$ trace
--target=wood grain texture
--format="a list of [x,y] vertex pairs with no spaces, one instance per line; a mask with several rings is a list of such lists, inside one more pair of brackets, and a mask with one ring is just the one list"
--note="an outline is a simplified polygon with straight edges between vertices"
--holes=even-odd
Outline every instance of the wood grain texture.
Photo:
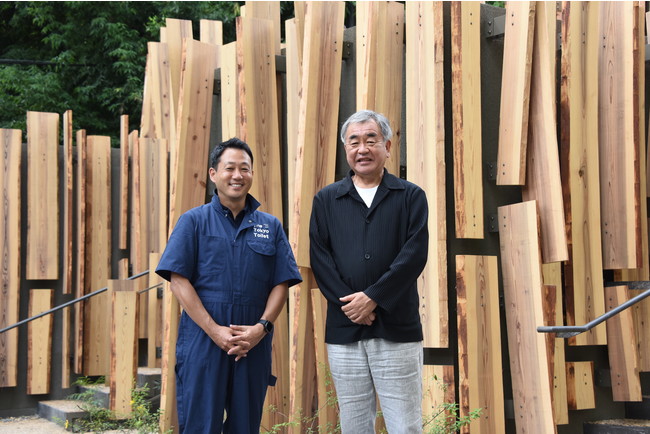
[[406,80],[407,86],[406,93],[407,135],[410,144],[407,148],[407,179],[418,185],[426,192],[429,205],[429,261],[418,281],[420,297],[420,312],[424,335],[424,347],[448,347],[447,249],[445,154],[443,43],[443,14],[441,2],[406,2]]
[[450,365],[428,365],[424,364],[422,373],[423,377],[423,389],[422,410],[423,418],[435,416],[440,417],[449,416],[450,414],[445,412],[441,415],[443,409],[442,405],[445,403],[456,403],[455,388],[455,378],[454,367]]
[[[613,401],[642,401],[642,393],[639,372],[639,358],[637,346],[629,344],[631,337],[635,336],[635,330],[633,312],[630,308],[619,313],[606,321],[608,350]],[[627,301],[629,297],[627,285],[611,286],[605,288],[606,308],[609,311]]]
[[555,10],[551,16],[546,7],[538,7],[536,12],[531,74],[527,149],[526,154],[526,181],[521,195],[524,201],[536,200],[540,219],[541,246],[543,263],[564,261],[568,259],[567,241],[565,230],[565,221],[557,137],[555,105],[553,98],[556,85],[555,72],[551,70],[551,63],[549,46],[554,46],[555,32],[548,34],[548,21],[555,22]]
[[527,1],[520,2],[508,2],[506,9],[506,26],[504,42],[503,68],[500,107],[500,119],[497,164],[497,185],[523,185],[525,181],[526,151],[528,135],[528,126],[530,82],[535,21],[535,2]]
[[[78,130],[76,134],[77,168],[77,188],[76,227],[77,228],[76,237],[77,248],[75,298],[78,298],[86,294],[86,263],[85,259],[86,255],[86,189],[87,155],[87,138],[85,130]],[[80,375],[83,371],[84,311],[85,301],[74,304],[74,373]]]
[[499,233],[508,343],[516,428],[518,433],[531,432],[555,433],[548,370],[549,364],[545,337],[536,331],[536,327],[543,324],[541,261],[536,203],[531,201],[498,207]]
[[480,27],[480,2],[453,2],[451,6],[452,94],[452,114],[454,161],[455,232],[457,238],[472,238],[483,239],[484,233],[482,146],[480,45],[481,40]]
[[[498,268],[496,256],[484,256],[460,255],[456,258],[457,313],[458,333],[459,389],[460,417],[467,417],[473,409],[482,408],[481,417],[472,423],[471,427],[474,432],[492,433],[505,432],[504,400],[502,370],[499,303]],[[460,431],[471,432],[469,426]]]
[[276,376],[277,380],[275,386],[267,389],[267,393],[264,405],[264,410],[261,427],[268,429],[278,424],[287,422],[287,415],[289,414],[290,402],[290,365],[289,320],[288,306],[286,302],[274,323],[274,333],[272,345],[272,375]]
[[139,304],[139,297],[137,293],[137,281],[121,280],[108,280],[112,309],[110,335],[111,342],[110,363],[110,399],[109,408],[117,414],[123,416],[131,415],[131,394],[136,381],[138,361],[138,325],[137,316]]
[[[157,368],[161,367],[161,358],[157,356],[156,347],[162,347],[163,323],[162,299],[158,299],[158,288],[147,291],[147,366],[150,368]],[[148,287],[158,284],[162,284],[163,279],[154,272],[159,262],[162,255],[158,252],[149,254],[149,262]]]
[[167,140],[159,139],[140,138],[138,142],[139,152],[139,193],[141,216],[140,221],[141,253],[146,260],[141,268],[144,270],[149,263],[149,254],[153,252],[162,252],[167,242],[168,214],[168,182],[169,178],[167,152],[165,152],[167,145]]
[[127,114],[120,117],[120,161],[119,196],[118,247],[124,250],[128,248],[128,215],[129,211],[128,207],[129,193],[129,159],[130,155],[128,134],[129,136],[129,118]]
[[[592,2],[564,2],[562,13],[562,38],[564,42],[561,55],[560,122],[560,150],[569,261],[564,265],[567,325],[583,325],[593,320],[604,313],[604,298],[601,232],[598,128],[593,127],[598,124],[598,56],[599,34],[598,29],[599,5]],[[606,332],[604,324],[574,338],[569,342],[579,345],[606,345]]]
[[[200,29],[200,41],[203,42],[219,46],[223,45],[223,22],[215,20],[202,19],[199,21]],[[217,65],[219,65],[219,61],[217,58]]]
[[37,280],[46,279],[59,279],[59,164],[59,115],[55,113],[32,112],[27,111],[27,171],[30,175],[27,181],[27,237],[25,278]]
[[63,144],[63,157],[62,161],[63,165],[63,199],[62,220],[63,230],[62,243],[63,247],[62,268],[62,289],[64,294],[71,294],[73,290],[72,273],[73,269],[73,169],[73,114],[71,110],[67,110],[63,115],[63,124],[62,128]]
[[398,2],[358,2],[357,7],[356,46],[357,72],[356,82],[357,96],[357,110],[369,109],[384,114],[390,122],[393,133],[390,156],[386,162],[386,167],[390,173],[399,176],[400,168],[402,125],[402,94],[404,47],[405,16],[404,5]]
[[635,198],[635,161],[634,130],[633,79],[635,67],[633,56],[633,45],[634,35],[633,26],[634,16],[632,2],[619,3],[609,2],[600,2],[599,85],[599,133],[600,178],[608,181],[601,184],[601,224],[603,259],[603,268],[610,269],[637,268],[637,242]]
[[329,367],[326,343],[325,342],[325,329],[327,313],[327,301],[321,292],[318,288],[311,289],[311,295],[313,314],[313,318],[314,336],[317,374],[317,390],[319,417],[319,426],[335,428],[338,422],[338,406],[336,402],[336,393],[330,371]]
[[230,138],[239,136],[239,124],[238,120],[239,112],[239,96],[237,80],[238,79],[237,66],[237,46],[236,41],[222,46],[221,51],[221,115],[221,131],[222,133],[221,140],[225,141]]
[[[21,240],[20,236],[21,220],[21,187],[22,149],[22,131],[15,129],[0,129],[0,148],[3,158],[0,162],[0,191],[2,195],[2,211],[0,215],[0,260],[2,265],[0,276],[0,328],[6,327],[19,321],[21,271]],[[16,328],[0,335],[0,387],[17,387],[18,346],[19,330]]]
[[282,180],[280,153],[281,144],[280,140],[275,58],[274,29],[272,20],[246,17],[238,17],[236,21],[237,39],[237,70],[239,71],[238,84],[240,102],[239,137],[249,144],[255,157],[253,167],[255,179],[250,192],[261,204],[260,210],[267,212],[283,221]]
[[72,308],[67,307],[62,310],[62,314],[61,316],[62,320],[61,359],[61,388],[68,389],[71,385],[71,376],[72,366],[71,362],[72,352],[72,348],[70,344],[71,339],[72,321]]
[[183,63],[182,56],[184,40],[193,38],[192,21],[186,20],[166,18],[166,28],[163,41],[163,33],[161,28],[161,42],[166,43],[168,47],[170,76],[171,76],[170,96],[171,100],[170,105],[172,111],[176,112],[179,104],[179,99],[181,83],[181,72]]
[[171,75],[168,45],[163,43],[150,42],[146,45],[148,50],[145,73],[140,133],[142,137],[165,139],[172,140],[175,136],[175,107],[171,107],[172,101]]
[[[47,315],[36,320],[29,322],[27,328],[28,337],[27,344],[27,382],[26,391],[27,395],[45,394],[49,393],[50,389],[51,371],[52,329],[53,319],[52,315]],[[31,317],[48,310],[52,308],[53,289],[34,289],[30,291],[28,316]]]
[[269,41],[272,45],[274,54],[279,55],[281,54],[281,12],[280,3],[276,1],[246,1],[246,18],[255,18],[272,21],[272,30]]
[[565,367],[566,369],[566,375],[568,398],[568,408],[572,410],[579,410],[596,408],[593,372],[593,362],[589,361],[581,362],[567,362]]
[[[85,276],[87,292],[95,291],[106,286],[111,274],[111,170],[110,136],[87,136],[86,196],[86,237]],[[93,297],[85,303],[84,332],[84,375],[107,375],[110,369],[110,334],[106,332],[110,329],[110,298],[107,292]]]
[[313,196],[321,189],[334,181],[336,158],[338,109],[340,97],[339,93],[341,76],[344,12],[345,7],[343,2],[308,2],[305,6],[305,22],[303,54],[302,92],[298,132],[295,187],[292,208],[294,215],[293,226],[290,230],[289,238],[298,266],[309,266],[309,224]]
[[[295,200],[294,192],[295,188],[296,170],[298,128],[300,111],[300,101],[302,90],[302,51],[301,51],[303,35],[298,33],[298,28],[297,21],[301,18],[294,18],[285,21],[286,71],[286,111],[285,115],[286,119],[286,130],[287,150],[286,154],[287,174],[287,180],[286,184],[287,194],[287,200],[289,204],[293,204]],[[294,227],[294,212],[289,212],[286,219],[288,223],[288,227]],[[304,22],[304,15],[302,19]]]
[[[646,299],[636,304],[631,308],[633,315],[636,338],[636,343],[638,351],[639,369],[640,372],[650,372],[650,339],[647,338],[650,336],[650,321],[647,319],[650,318],[650,300]],[[640,295],[645,290],[634,290],[630,289],[629,294],[630,298]]]
[[163,333],[162,348],[161,371],[161,409],[163,409],[163,413],[160,418],[159,427],[163,433],[177,426],[176,397],[176,389],[174,368],[176,364],[176,358],[175,351],[178,327],[180,320],[180,306],[177,300],[169,288],[169,282],[165,281],[163,287]]

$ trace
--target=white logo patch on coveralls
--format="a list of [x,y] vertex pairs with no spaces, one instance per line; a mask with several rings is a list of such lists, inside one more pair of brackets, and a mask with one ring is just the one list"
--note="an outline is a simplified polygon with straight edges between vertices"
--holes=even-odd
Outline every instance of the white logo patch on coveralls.
[[267,224],[256,224],[253,228],[253,234],[255,238],[269,239],[270,237],[270,232],[269,225]]

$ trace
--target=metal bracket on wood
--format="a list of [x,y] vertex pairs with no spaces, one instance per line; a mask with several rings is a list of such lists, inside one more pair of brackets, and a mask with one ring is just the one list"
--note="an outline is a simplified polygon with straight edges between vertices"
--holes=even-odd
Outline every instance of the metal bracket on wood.
[[486,163],[486,169],[485,171],[487,179],[491,181],[495,181],[497,178],[497,169],[496,171],[497,163],[495,162],[490,162]]
[[499,232],[498,225],[498,218],[497,214],[489,214],[487,217],[487,228],[489,233],[497,233]]
[[163,287],[161,286],[157,288],[157,299],[162,299],[163,297]]
[[492,18],[493,19],[488,20],[487,24],[486,33],[486,38],[493,38],[503,36],[505,32],[505,14],[500,16]]
[[158,347],[158,345],[155,349],[155,355],[157,359],[162,358],[162,347]]
[[344,41],[343,44],[342,58],[343,60],[347,60],[351,58],[353,54],[353,50],[354,46],[353,42],[349,41]]

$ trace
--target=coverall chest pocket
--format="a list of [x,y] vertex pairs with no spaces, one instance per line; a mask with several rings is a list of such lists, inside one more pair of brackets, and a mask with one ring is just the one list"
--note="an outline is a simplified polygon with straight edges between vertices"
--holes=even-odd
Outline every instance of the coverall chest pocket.
[[207,235],[203,235],[199,238],[198,249],[199,247],[198,258],[198,269],[203,274],[221,274],[225,269],[230,256],[229,249],[229,243],[225,238],[216,236]]
[[273,275],[275,259],[276,249],[275,245],[268,241],[263,241],[249,240],[247,243],[249,260],[248,270],[251,276],[258,280],[265,282],[269,281]]

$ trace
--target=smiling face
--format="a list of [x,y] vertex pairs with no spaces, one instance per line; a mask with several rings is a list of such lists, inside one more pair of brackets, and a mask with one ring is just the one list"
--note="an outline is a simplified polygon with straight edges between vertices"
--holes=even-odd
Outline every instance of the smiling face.
[[388,158],[391,144],[390,140],[385,141],[379,127],[373,119],[367,122],[350,124],[346,132],[345,141],[346,158],[349,165],[356,175],[362,178],[369,180],[381,179],[383,172],[386,159]]
[[245,203],[246,196],[252,185],[253,175],[251,160],[248,154],[243,150],[235,148],[228,148],[222,154],[215,170],[214,168],[209,168],[209,176],[216,186],[219,198],[221,203],[226,206]]

